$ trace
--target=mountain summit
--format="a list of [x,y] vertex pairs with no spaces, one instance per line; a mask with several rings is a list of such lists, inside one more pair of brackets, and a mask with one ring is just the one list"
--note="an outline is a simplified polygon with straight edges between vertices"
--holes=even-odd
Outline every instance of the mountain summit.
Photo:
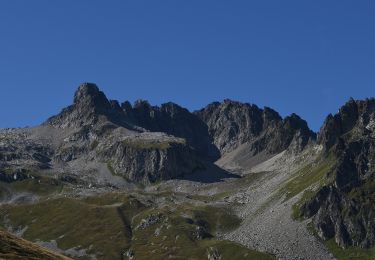
[[100,120],[105,121],[113,121],[117,123],[122,122],[121,113],[115,109],[114,104],[109,101],[103,92],[100,91],[96,84],[90,83],[83,83],[78,88],[74,95],[74,100],[73,105],[63,109],[61,113],[48,119],[46,123],[55,127],[66,128],[80,127],[97,124]]
[[369,99],[361,101],[350,99],[339,111],[336,115],[329,115],[320,131],[318,141],[324,148],[325,154],[335,158],[335,165],[328,173],[329,180],[310,201],[303,206],[303,214],[307,217],[314,216],[314,223],[321,237],[325,239],[335,238],[336,242],[342,247],[355,246],[369,247],[375,244],[375,129],[375,99]]
[[[291,213],[297,220],[305,219],[311,222],[311,226],[322,239],[343,248],[353,247],[370,248],[375,245],[375,99],[357,100],[351,99],[334,115],[328,115],[318,134],[310,130],[306,121],[294,113],[283,118],[273,109],[227,99],[221,102],[214,102],[199,110],[192,112],[172,102],[154,106],[144,100],[139,100],[132,104],[128,101],[109,100],[94,83],[83,83],[76,90],[72,104],[37,127],[17,129],[0,129],[0,184],[36,180],[38,185],[46,180],[53,185],[62,184],[69,187],[65,197],[96,192],[130,191],[139,192],[136,187],[144,187],[139,198],[143,208],[151,207],[149,201],[153,201],[152,208],[159,207],[160,213],[156,212],[141,221],[133,230],[145,229],[160,221],[168,222],[168,218],[162,219],[160,212],[167,209],[160,207],[168,204],[177,215],[176,205],[194,200],[193,205],[205,208],[209,204],[235,206],[244,222],[232,233],[224,235],[230,240],[270,252],[284,258],[295,259],[301,255],[308,258],[319,253],[321,259],[328,259],[329,254],[319,246],[319,242],[308,234],[304,223],[298,223],[290,219]],[[190,242],[211,237],[207,220],[197,219],[203,211],[197,215],[191,216],[184,212],[182,228],[195,225]],[[5,191],[5,200],[29,204],[35,203],[39,198],[26,192],[15,196],[8,195]],[[159,188],[167,194],[172,191],[174,195],[162,200],[152,192],[158,192]],[[116,207],[122,219],[126,219],[122,208],[108,202],[107,208]],[[296,243],[303,243],[309,250],[294,247]],[[162,227],[151,232],[157,237]],[[144,192],[152,197],[144,202]]]
[[[228,100],[213,103],[202,109],[193,113],[171,102],[163,104],[159,107],[150,105],[147,101],[138,100],[132,105],[127,101],[120,103],[114,100],[108,100],[104,93],[93,83],[82,83],[74,94],[73,104],[65,108],[57,115],[50,118],[39,127],[14,131],[14,137],[20,134],[28,140],[30,147],[39,147],[40,152],[24,152],[13,155],[15,159],[23,159],[25,164],[39,170],[49,170],[64,169],[62,176],[70,175],[80,180],[90,176],[90,182],[98,183],[95,176],[87,173],[100,169],[105,172],[107,167],[107,179],[113,180],[112,173],[133,181],[150,182],[172,178],[189,174],[198,169],[202,169],[216,160],[241,148],[246,147],[246,161],[261,154],[263,159],[258,158],[257,162],[267,159],[280,152],[292,147],[296,151],[301,151],[311,142],[315,141],[315,134],[307,127],[307,123],[295,114],[282,119],[277,112],[269,108],[261,109],[254,105]],[[15,167],[15,160],[5,160],[3,167]],[[17,166],[18,171],[28,171],[20,166]],[[74,164],[74,171],[67,170]],[[19,149],[26,145],[21,141]],[[94,166],[97,164],[106,165],[105,167]],[[87,169],[87,162],[92,165]],[[10,152],[6,146],[4,150]]]

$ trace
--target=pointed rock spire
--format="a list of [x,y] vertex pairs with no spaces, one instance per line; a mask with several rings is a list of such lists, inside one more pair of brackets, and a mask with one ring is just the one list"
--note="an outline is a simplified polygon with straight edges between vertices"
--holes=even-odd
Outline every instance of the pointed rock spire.
[[57,115],[50,118],[45,123],[57,127],[61,128],[72,127],[80,127],[86,125],[91,125],[95,123],[98,119],[100,114],[106,117],[111,117],[113,110],[111,104],[103,92],[100,91],[96,84],[92,83],[82,83],[78,88],[74,96],[74,103],[70,106],[64,109]]
[[85,110],[91,109],[95,109],[95,112],[101,112],[112,109],[110,103],[104,93],[100,91],[96,84],[92,83],[84,83],[80,85],[75,93],[74,98],[74,105],[78,108]]

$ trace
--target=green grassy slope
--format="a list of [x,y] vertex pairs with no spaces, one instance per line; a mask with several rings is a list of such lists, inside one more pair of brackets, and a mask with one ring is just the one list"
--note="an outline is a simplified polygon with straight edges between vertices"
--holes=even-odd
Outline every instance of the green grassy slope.
[[[31,241],[56,241],[58,247],[63,250],[74,248],[79,249],[85,249],[87,254],[94,254],[99,259],[119,259],[123,256],[134,255],[136,259],[207,259],[208,255],[220,255],[222,259],[274,259],[273,256],[253,251],[234,243],[215,239],[216,232],[230,230],[238,226],[240,221],[228,208],[207,205],[197,198],[176,203],[169,199],[173,197],[187,197],[184,195],[165,192],[151,194],[143,193],[128,194],[116,192],[83,198],[71,198],[63,196],[51,196],[51,194],[59,194],[60,187],[51,188],[48,196],[42,196],[38,203],[26,205],[0,205],[0,224],[5,227],[11,226],[17,229],[22,229],[26,227],[23,237]],[[17,185],[30,190],[26,182]],[[164,203],[154,203],[155,199],[165,201]],[[39,189],[35,187],[31,189]]]
[[[329,180],[327,175],[335,164],[335,157],[331,155],[324,158],[319,158],[313,163],[307,165],[300,169],[293,178],[288,181],[280,190],[281,193],[285,195],[285,199],[287,200],[297,195],[302,193],[301,198],[293,207],[292,217],[297,220],[303,220],[301,209],[301,206],[315,196],[317,191],[323,186],[328,184]],[[337,245],[334,239],[326,241],[322,241],[326,246],[327,248],[337,259],[342,260],[362,259],[366,260],[375,259],[375,247],[369,249],[365,249],[357,247],[351,247],[344,249]],[[363,205],[369,205],[375,203],[375,181],[370,181],[359,188],[355,188],[349,193],[349,197],[356,200]],[[316,235],[312,226],[310,225],[309,227],[314,235]],[[345,213],[345,208],[343,212]]]

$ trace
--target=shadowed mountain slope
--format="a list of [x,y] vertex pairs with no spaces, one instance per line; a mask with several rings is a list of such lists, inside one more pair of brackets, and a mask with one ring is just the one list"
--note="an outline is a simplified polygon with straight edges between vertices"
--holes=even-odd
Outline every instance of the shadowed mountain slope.
[[[238,183],[247,175],[260,177],[263,186],[255,195],[249,187],[243,198],[250,201],[261,193],[264,199],[255,205],[267,208],[267,201],[276,197],[284,201],[292,200],[296,202],[293,214],[311,220],[318,235],[325,240],[333,240],[342,247],[358,246],[368,248],[375,246],[375,99],[368,99],[360,101],[350,100],[336,114],[328,116],[318,135],[311,131],[305,121],[295,114],[283,118],[271,108],[260,108],[255,105],[229,100],[212,103],[198,111],[192,112],[171,102],[154,107],[142,99],[134,103],[109,100],[93,82],[80,85],[74,95],[73,103],[42,124],[33,128],[0,129],[0,182],[11,183],[32,180],[39,184],[46,181],[54,187],[66,182],[75,188],[82,187],[124,190],[137,184],[152,184],[185,183],[214,186],[226,179]],[[7,201],[35,202],[38,198],[27,193],[14,196],[5,196]],[[234,190],[222,192],[219,188],[213,193],[220,199]],[[249,213],[256,214],[249,201]],[[255,219],[264,225],[263,218]],[[153,184],[145,187],[152,191]],[[236,191],[240,197],[243,190]],[[283,217],[288,209],[284,208]]]
[[52,260],[65,260],[72,259],[62,255],[52,252],[42,247],[10,234],[10,233],[0,230],[0,259],[28,259],[35,260],[39,259]]
[[322,145],[325,154],[333,156],[337,160],[334,166],[328,173],[328,184],[321,188],[314,197],[301,208],[305,217],[313,217],[315,227],[322,238],[327,239],[334,238],[337,244],[343,247],[354,246],[369,247],[375,245],[375,99],[357,101],[350,99],[339,111],[335,116],[329,115],[320,131],[317,142]]
[[[2,179],[7,180],[30,177],[30,171],[51,170],[87,182],[96,183],[102,182],[117,185],[112,175],[123,177],[127,180],[146,183],[183,177],[205,167],[204,165],[220,158],[220,156],[244,144],[248,145],[250,152],[245,155],[250,158],[260,153],[274,154],[283,151],[293,144],[294,150],[300,151],[311,141],[315,140],[315,135],[308,127],[305,121],[294,114],[283,119],[270,108],[260,109],[253,105],[227,100],[222,103],[213,103],[200,111],[193,113],[171,102],[158,106],[152,106],[146,101],[138,101],[132,106],[127,100],[121,104],[117,101],[107,99],[94,83],[83,83],[76,91],[72,105],[65,108],[57,115],[53,116],[40,126],[32,128],[3,130],[1,134],[5,140],[0,157],[0,175]],[[97,172],[101,170],[100,176],[106,176],[104,180],[98,181],[93,172]]]

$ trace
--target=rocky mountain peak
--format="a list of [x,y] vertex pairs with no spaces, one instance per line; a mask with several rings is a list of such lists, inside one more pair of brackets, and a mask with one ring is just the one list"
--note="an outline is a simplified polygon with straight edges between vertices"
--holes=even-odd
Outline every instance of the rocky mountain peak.
[[334,115],[330,114],[326,119],[319,133],[318,142],[324,147],[324,151],[337,160],[328,173],[330,183],[322,188],[313,199],[304,205],[303,213],[307,217],[313,216],[313,222],[318,233],[323,239],[335,238],[336,243],[342,247],[357,245],[364,247],[369,247],[375,244],[374,202],[372,201],[374,192],[373,183],[375,176],[375,99],[357,100],[350,98],[348,102],[339,109],[338,113]]
[[120,105],[116,100],[108,100],[104,93],[93,83],[82,83],[74,95],[74,103],[59,114],[49,119],[47,123],[60,128],[89,126],[94,127],[99,122],[112,124],[133,130],[157,132],[163,132],[186,139],[201,155],[210,157],[214,160],[219,158],[220,154],[231,152],[244,143],[250,144],[252,153],[257,154],[264,151],[273,154],[286,150],[293,140],[298,150],[303,149],[310,139],[315,139],[315,134],[308,128],[307,123],[294,113],[284,119],[273,109],[266,107],[262,110],[257,105],[226,99],[221,102],[213,102],[206,107],[193,113],[186,109],[172,102],[165,103],[160,106],[152,106],[148,101],[138,100],[132,105],[128,102],[124,102]]
[[84,110],[90,109],[94,109],[97,111],[104,111],[109,110],[111,109],[111,105],[104,93],[100,91],[96,84],[92,83],[84,83],[80,85],[75,93],[74,98],[74,104],[77,108],[86,109]]
[[273,110],[273,109],[268,107],[264,107],[262,117],[263,119],[263,123],[264,127],[268,127],[282,121],[282,118],[277,111]]
[[375,100],[373,97],[372,99],[360,100],[357,101],[352,98],[350,98],[348,102],[343,106],[339,109],[338,113],[334,115],[330,114],[327,117],[319,133],[318,138],[318,143],[322,144],[326,151],[330,150],[334,145],[338,143],[339,138],[343,135],[347,138],[352,139],[363,134],[373,134],[373,125],[375,125]]
[[294,113],[292,113],[292,114],[284,118],[284,125],[292,129],[300,130],[303,133],[310,135],[315,135],[315,133],[309,129],[307,122],[301,118],[301,117]]
[[[74,197],[81,196],[86,186],[89,195],[94,191],[122,189],[127,193],[131,182],[151,183],[166,180],[183,178],[184,182],[174,181],[142,189],[142,199],[149,190],[154,198],[160,187],[179,192],[209,192],[205,196],[212,196],[227,193],[226,197],[211,202],[245,204],[251,219],[264,219],[268,222],[250,222],[256,224],[246,226],[268,226],[262,231],[268,231],[270,216],[273,224],[279,224],[279,216],[288,216],[287,211],[297,198],[303,198],[295,206],[301,205],[301,216],[313,219],[312,223],[318,235],[325,239],[333,239],[342,247],[352,246],[371,247],[375,245],[375,99],[357,100],[351,99],[334,115],[328,116],[319,134],[319,143],[325,147],[325,155],[315,142],[316,134],[310,130],[306,121],[294,113],[284,118],[273,109],[227,99],[221,102],[214,102],[194,113],[172,102],[155,106],[144,100],[138,100],[133,105],[127,101],[120,104],[117,100],[109,100],[94,83],[83,83],[75,92],[73,104],[63,109],[61,113],[50,118],[44,125],[25,129],[0,129],[0,181],[12,182],[50,176],[54,186],[61,181],[73,186]],[[183,195],[173,197],[173,205],[180,196],[184,204],[192,199]],[[254,218],[251,214],[264,204],[267,208]],[[269,197],[277,194],[281,200],[274,200],[269,204]],[[302,236],[298,235],[289,246],[294,247]],[[220,176],[236,177],[234,174],[243,174],[243,179],[229,178]],[[285,222],[288,228],[277,231],[282,235],[288,229],[291,222]],[[5,193],[7,202],[14,198]],[[196,182],[213,182],[207,185]],[[219,180],[223,182],[219,186],[215,186]],[[164,204],[166,200],[156,199]],[[259,234],[259,229],[253,229]]]
[[166,113],[168,113],[173,117],[178,114],[181,113],[191,113],[188,110],[180,106],[175,103],[171,102],[168,102],[161,105],[160,110]]
[[80,85],[79,86],[75,93],[75,98],[74,100],[76,104],[77,99],[79,99],[82,97],[96,95],[100,93],[101,92],[96,84],[94,83],[85,82]]
[[165,103],[160,106],[152,106],[148,101],[142,100],[137,100],[133,106],[128,102],[124,102],[121,106],[126,119],[133,124],[152,132],[164,132],[177,137],[185,138],[190,145],[194,147],[201,156],[218,159],[219,153],[212,143],[211,138],[209,134],[207,125],[196,115],[192,113],[188,110],[172,102]]
[[195,113],[208,125],[210,134],[213,136],[214,142],[222,154],[228,153],[234,150],[243,144],[247,144],[254,155],[262,152],[271,153],[271,154],[280,152],[288,148],[294,137],[298,133],[301,140],[299,143],[300,150],[304,148],[310,138],[315,139],[315,134],[308,128],[307,123],[298,116],[294,114],[284,119],[273,109],[266,107],[262,109],[254,105],[226,99],[222,102],[215,102]]
[[109,101],[103,92],[99,90],[98,86],[93,83],[83,83],[78,88],[74,95],[73,104],[63,109],[59,114],[48,119],[45,124],[51,125],[59,128],[74,127],[81,127],[85,125],[93,125],[98,121],[100,116],[102,116],[112,122],[114,118],[117,123],[119,118],[115,118],[119,115],[119,106],[117,101]]
[[133,107],[135,109],[146,109],[146,110],[151,108],[151,107],[150,103],[146,100],[139,99],[135,101]]

